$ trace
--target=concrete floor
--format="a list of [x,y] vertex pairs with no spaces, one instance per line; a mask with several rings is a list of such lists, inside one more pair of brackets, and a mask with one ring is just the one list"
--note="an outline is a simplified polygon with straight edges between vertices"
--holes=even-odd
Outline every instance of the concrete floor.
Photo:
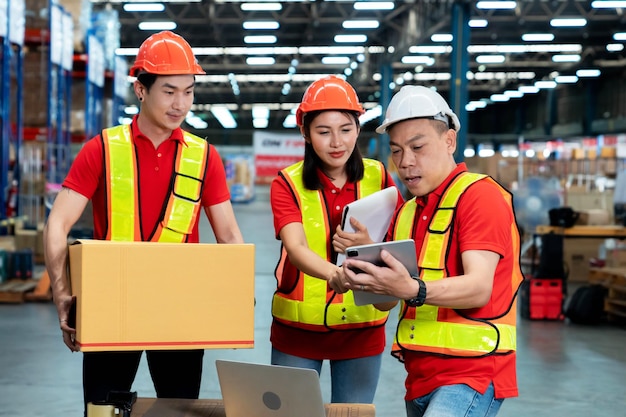
[[[613,326],[584,327],[562,322],[548,322],[520,320],[518,326],[518,375],[521,397],[505,400],[499,416],[567,417],[622,417],[626,415],[626,330]],[[53,303],[27,303],[19,305],[0,304],[0,416],[82,416],[81,353],[72,353],[63,345]],[[269,342],[270,302],[275,283],[273,273],[280,245],[273,237],[273,228],[266,187],[258,188],[256,200],[235,205],[236,214],[246,242],[256,243],[256,278],[255,349],[231,350],[210,350],[206,352],[201,398],[221,398],[214,362],[218,358],[232,359],[269,364],[270,346]],[[385,354],[375,403],[378,417],[396,417],[405,415],[403,399],[405,370],[402,365],[389,354]],[[142,397],[156,396],[143,358],[133,389]],[[325,400],[329,398],[329,368],[323,367],[321,382]],[[212,242],[207,224],[203,222],[203,241]],[[395,313],[387,328],[390,341],[395,327]]]

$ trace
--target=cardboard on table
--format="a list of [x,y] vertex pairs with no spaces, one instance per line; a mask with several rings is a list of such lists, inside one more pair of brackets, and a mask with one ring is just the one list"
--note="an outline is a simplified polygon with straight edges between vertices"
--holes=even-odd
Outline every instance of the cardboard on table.
[[93,240],[79,240],[69,246],[71,284],[73,294],[77,297],[76,339],[81,351],[238,348],[252,348],[254,336],[254,244],[173,244],[149,242],[120,242]]

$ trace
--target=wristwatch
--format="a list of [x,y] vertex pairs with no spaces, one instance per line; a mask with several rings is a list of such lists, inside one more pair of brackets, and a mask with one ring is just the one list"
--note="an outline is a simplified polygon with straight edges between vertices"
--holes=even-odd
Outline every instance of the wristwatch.
[[419,307],[423,305],[426,299],[427,291],[426,285],[423,280],[416,276],[411,277],[416,280],[419,284],[419,289],[417,295],[414,297],[405,301],[406,304],[411,307]]

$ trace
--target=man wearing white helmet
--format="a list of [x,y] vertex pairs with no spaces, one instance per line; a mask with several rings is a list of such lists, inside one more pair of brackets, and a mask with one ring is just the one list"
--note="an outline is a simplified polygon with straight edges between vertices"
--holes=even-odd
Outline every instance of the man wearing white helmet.
[[[378,133],[389,133],[392,159],[405,186],[415,197],[404,204],[396,213],[386,240],[414,238],[420,275],[412,277],[402,264],[384,250],[382,256],[387,266],[379,267],[366,262],[348,259],[343,264],[347,289],[363,286],[367,291],[397,296],[401,301],[400,315],[392,354],[404,363],[407,371],[405,400],[408,417],[433,416],[496,416],[504,398],[517,396],[516,365],[516,321],[515,296],[523,278],[519,263],[520,238],[513,211],[511,194],[488,176],[468,172],[465,163],[456,164],[453,155],[456,149],[459,120],[442,97],[433,90],[420,86],[405,86],[391,99],[384,123],[377,129]],[[357,268],[366,272],[357,274],[352,271]]]

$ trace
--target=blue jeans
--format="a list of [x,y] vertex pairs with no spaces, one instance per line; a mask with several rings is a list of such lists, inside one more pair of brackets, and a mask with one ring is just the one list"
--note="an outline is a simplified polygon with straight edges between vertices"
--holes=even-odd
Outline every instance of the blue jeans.
[[494,399],[494,389],[493,384],[490,384],[484,395],[483,395],[466,385],[462,384],[439,387],[429,394],[406,402],[407,417],[495,417],[497,414],[504,399]]
[[[379,377],[382,357],[382,354],[372,356],[352,359],[330,361],[331,377],[331,403],[372,403],[373,401]],[[272,348],[271,361],[272,365],[278,365],[311,369],[316,370],[320,375],[323,361],[298,357],[284,353]]]

